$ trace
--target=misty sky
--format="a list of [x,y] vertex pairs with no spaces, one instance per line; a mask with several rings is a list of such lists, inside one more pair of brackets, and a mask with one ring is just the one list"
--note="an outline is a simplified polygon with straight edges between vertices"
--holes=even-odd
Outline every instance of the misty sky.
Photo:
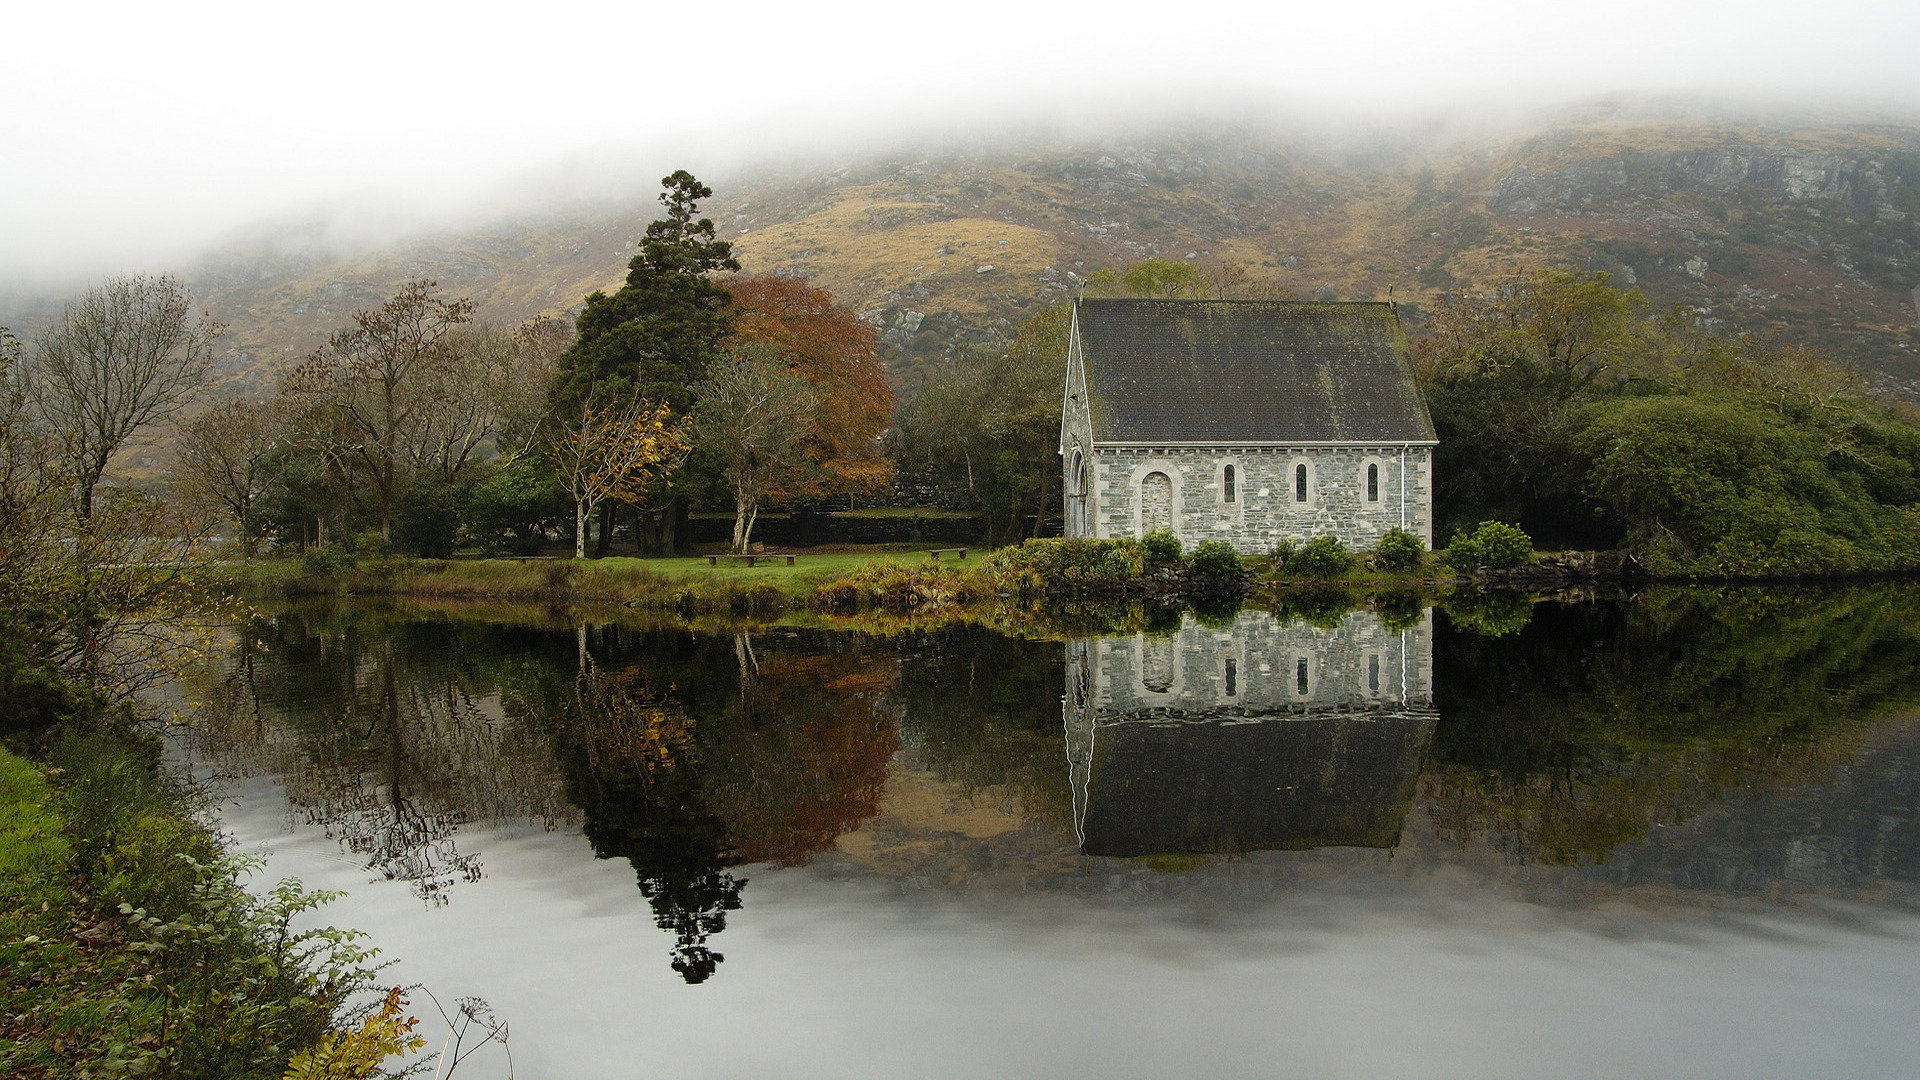
[[979,0],[950,3],[464,3],[346,0],[311,6],[213,1],[61,4],[15,0],[0,26],[0,285],[51,284],[69,276],[166,269],[238,226],[314,206],[383,203],[392,217],[445,215],[519,174],[566,175],[554,161],[595,146],[704,147],[735,160],[772,146],[850,145],[861,133],[1083,119],[1147,111],[1273,109],[1370,119],[1479,113],[1603,93],[1700,93],[1724,101],[1817,99],[1860,114],[1920,106],[1920,4],[1890,0],[1809,2],[1431,3],[1052,4]]

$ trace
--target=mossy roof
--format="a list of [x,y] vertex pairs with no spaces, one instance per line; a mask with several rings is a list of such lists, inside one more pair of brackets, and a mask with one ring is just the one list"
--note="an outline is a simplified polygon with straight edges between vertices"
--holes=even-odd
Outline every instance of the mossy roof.
[[1394,443],[1435,441],[1434,427],[1413,376],[1411,346],[1391,303],[1090,299],[1078,303],[1077,325],[1087,372],[1095,442],[1240,444],[1301,442]]

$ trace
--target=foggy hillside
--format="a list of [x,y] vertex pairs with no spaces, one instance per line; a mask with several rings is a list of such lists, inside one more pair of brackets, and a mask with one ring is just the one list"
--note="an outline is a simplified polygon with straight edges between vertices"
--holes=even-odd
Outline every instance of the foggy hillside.
[[[1658,309],[1679,303],[1707,325],[1819,346],[1876,374],[1879,384],[1920,397],[1920,333],[1914,326],[1920,255],[1920,128],[1875,126],[1774,129],[1757,125],[1665,120],[1550,123],[1517,135],[1344,152],[1259,131],[1226,127],[1155,136],[1032,143],[1008,149],[880,154],[834,164],[704,176],[717,193],[705,206],[749,271],[807,274],[882,330],[889,367],[906,390],[932,365],[967,345],[996,346],[1031,307],[1069,297],[1085,274],[1152,256],[1193,260],[1214,275],[1282,287],[1301,297],[1396,298],[1413,322],[1442,295],[1492,281],[1514,269],[1562,261],[1607,271],[1643,289]],[[616,287],[654,205],[658,175],[633,175],[629,195],[590,209],[534,212],[341,257],[301,255],[297,241],[235,246],[211,256],[189,275],[215,316],[230,325],[224,369],[241,384],[261,386],[351,317],[417,276],[478,300],[482,320],[508,324],[539,313],[570,313],[592,289]]]

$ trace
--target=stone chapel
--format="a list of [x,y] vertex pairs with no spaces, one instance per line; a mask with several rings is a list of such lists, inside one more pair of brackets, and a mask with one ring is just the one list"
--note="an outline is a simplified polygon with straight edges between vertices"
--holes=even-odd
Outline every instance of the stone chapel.
[[1284,538],[1299,542],[1330,533],[1356,551],[1371,550],[1385,531],[1399,525],[1432,544],[1432,451],[1438,439],[1413,375],[1411,348],[1391,303],[1118,299],[1082,298],[1074,307],[1070,326],[1061,439],[1066,537],[1137,538],[1159,529],[1171,530],[1188,550],[1206,540],[1225,539],[1243,554],[1267,554]]

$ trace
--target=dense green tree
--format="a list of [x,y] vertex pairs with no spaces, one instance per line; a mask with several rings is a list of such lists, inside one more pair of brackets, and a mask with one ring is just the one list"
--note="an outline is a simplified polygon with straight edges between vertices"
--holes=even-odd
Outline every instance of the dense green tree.
[[1002,543],[1026,535],[1042,535],[1049,520],[1057,520],[1060,502],[1058,444],[1070,307],[1056,304],[1021,322],[1012,345],[1001,355],[968,354],[903,409],[893,439],[907,484],[933,494],[942,501],[981,509],[990,542]]
[[[577,340],[561,355],[559,372],[552,385],[549,403],[557,415],[578,416],[584,407],[633,398],[668,405],[675,416],[687,416],[695,403],[695,390],[722,349],[731,325],[731,294],[711,275],[741,269],[727,242],[718,239],[712,220],[696,217],[699,201],[712,196],[711,190],[683,169],[662,179],[664,216],[648,225],[637,255],[630,262],[626,283],[612,295],[597,291],[589,296],[576,322]],[[685,519],[687,500],[683,487],[665,503],[658,546],[674,548],[684,544],[684,534],[673,525]],[[612,533],[613,504],[602,506],[599,554],[605,555]]]
[[1736,576],[1814,574],[1920,566],[1920,504],[1914,478],[1920,474],[1920,432],[1859,406],[1842,416],[1807,408],[1777,409],[1751,395],[1699,392],[1612,401],[1589,411],[1571,444],[1585,468],[1587,493],[1625,529],[1627,544],[1656,572]]
[[1606,547],[1618,537],[1584,510],[1568,444],[1580,405],[1615,392],[1625,374],[1651,352],[1639,315],[1646,303],[1639,291],[1614,289],[1605,273],[1551,269],[1518,276],[1485,293],[1448,300],[1434,313],[1426,336],[1418,343],[1418,361],[1440,442],[1436,452],[1436,514],[1443,533],[1489,518],[1521,522],[1531,533],[1556,541]]
[[577,321],[578,338],[562,356],[552,395],[555,406],[571,413],[596,394],[625,393],[669,404],[676,414],[685,415],[693,405],[693,389],[722,350],[721,341],[729,328],[730,293],[711,278],[712,273],[740,269],[727,241],[717,240],[712,220],[696,217],[699,200],[711,197],[712,191],[683,169],[663,179],[665,216],[649,224],[637,255],[630,262],[626,283],[612,295],[597,291],[589,296]]

